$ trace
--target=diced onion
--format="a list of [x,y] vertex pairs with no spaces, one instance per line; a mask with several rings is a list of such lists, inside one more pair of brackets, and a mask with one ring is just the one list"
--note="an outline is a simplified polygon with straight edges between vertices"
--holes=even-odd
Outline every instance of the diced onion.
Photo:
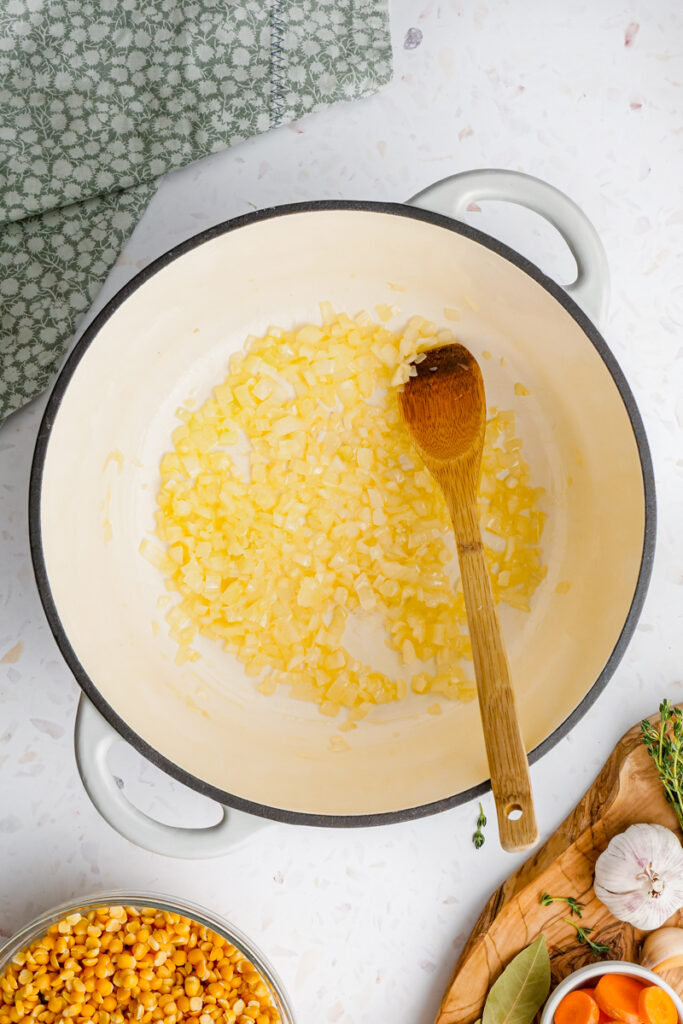
[[[229,373],[199,410],[180,408],[170,450],[161,459],[156,534],[164,549],[144,540],[140,551],[166,576],[166,586],[180,597],[167,616],[171,636],[178,642],[177,664],[200,657],[190,644],[198,631],[236,654],[261,694],[271,695],[284,683],[293,698],[317,703],[323,714],[333,717],[346,708],[349,730],[375,705],[400,700],[409,692],[455,700],[473,700],[474,688],[461,662],[471,657],[462,590],[452,576],[453,552],[450,523],[440,490],[418,461],[399,412],[395,388],[405,383],[425,349],[454,337],[421,317],[412,317],[399,334],[365,313],[353,318],[323,302],[320,322],[289,331],[272,326],[263,337],[249,337],[244,352],[231,356]],[[539,546],[545,518],[538,506],[543,490],[532,486],[512,413],[492,409],[487,424],[480,493],[481,524],[494,537],[486,547],[495,598],[523,610],[545,574]],[[388,644],[411,673],[409,684],[353,657],[343,643],[348,616],[370,614],[383,618]],[[244,453],[230,448],[247,436],[249,473],[243,473]],[[383,322],[396,314],[394,307],[379,305],[375,311]],[[439,714],[442,707],[431,703],[428,713]]]

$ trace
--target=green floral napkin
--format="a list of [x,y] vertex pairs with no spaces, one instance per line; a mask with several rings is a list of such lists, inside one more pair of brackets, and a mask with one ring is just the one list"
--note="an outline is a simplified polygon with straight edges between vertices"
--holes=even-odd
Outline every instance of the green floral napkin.
[[336,101],[371,94],[392,77],[386,0],[215,0],[0,0],[0,421],[45,388],[60,363],[80,318],[91,302],[164,173]]

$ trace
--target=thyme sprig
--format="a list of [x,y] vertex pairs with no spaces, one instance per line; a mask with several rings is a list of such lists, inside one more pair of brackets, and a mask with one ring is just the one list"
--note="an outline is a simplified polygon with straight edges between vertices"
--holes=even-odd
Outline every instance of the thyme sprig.
[[477,820],[477,827],[472,837],[472,839],[475,849],[480,849],[483,845],[485,841],[483,830],[487,823],[487,819],[484,813],[483,808],[481,803],[479,803],[479,814]]
[[583,904],[573,897],[559,896],[553,896],[547,893],[543,893],[540,898],[539,902],[544,906],[549,906],[555,902],[562,902],[566,903],[570,910],[572,916],[576,915],[578,918],[582,918]]
[[664,788],[667,801],[672,804],[678,819],[681,829],[683,829],[683,711],[664,698],[659,707],[660,721],[658,725],[654,725],[648,720],[641,721],[641,730],[643,742],[654,763]]
[[604,954],[610,952],[611,948],[608,944],[593,941],[588,936],[594,929],[588,926],[579,926],[570,918],[563,919],[576,930],[578,943],[587,945],[594,957],[599,958]]

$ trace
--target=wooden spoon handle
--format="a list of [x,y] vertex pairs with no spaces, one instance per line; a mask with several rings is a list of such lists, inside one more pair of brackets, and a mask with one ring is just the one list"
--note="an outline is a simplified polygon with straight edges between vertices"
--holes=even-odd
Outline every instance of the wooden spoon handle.
[[517,715],[508,661],[493,597],[485,554],[481,538],[476,508],[473,504],[448,501],[455,532],[472,648],[480,709],[493,793],[495,799],[501,845],[506,850],[512,852],[528,849],[537,843],[539,836],[534,807],[527,756]]

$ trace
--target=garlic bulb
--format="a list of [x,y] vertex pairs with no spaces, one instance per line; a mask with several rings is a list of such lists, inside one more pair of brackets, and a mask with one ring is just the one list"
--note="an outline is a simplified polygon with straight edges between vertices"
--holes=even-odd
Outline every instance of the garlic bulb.
[[683,848],[674,833],[669,829],[659,825],[635,824],[613,838],[596,862],[594,887],[596,895],[616,918],[644,930],[656,929],[683,905]]
[[657,973],[676,967],[683,966],[683,928],[675,927],[663,927],[647,936],[641,948],[640,961],[641,965]]

